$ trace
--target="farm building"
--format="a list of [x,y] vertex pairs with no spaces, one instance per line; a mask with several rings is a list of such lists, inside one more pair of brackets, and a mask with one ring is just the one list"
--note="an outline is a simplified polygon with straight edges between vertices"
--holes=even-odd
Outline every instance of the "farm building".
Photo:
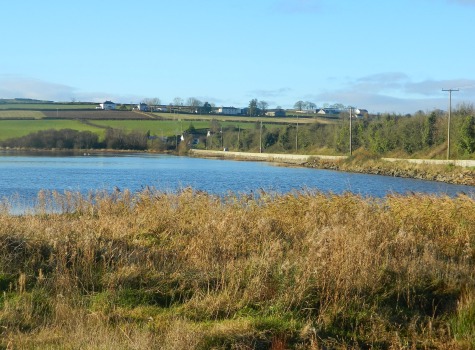
[[219,107],[216,112],[216,113],[220,114],[231,115],[240,115],[241,113],[241,109],[233,107]]
[[286,114],[285,110],[281,109],[276,109],[274,110],[270,110],[265,113],[267,115],[265,116],[278,117],[285,117],[286,115]]
[[354,110],[355,115],[357,118],[361,118],[367,115],[368,115],[368,110],[364,109],[363,109],[358,108]]
[[148,112],[147,111],[151,110],[150,109],[148,105],[144,103],[141,103],[136,106],[136,110]]
[[105,101],[105,102],[100,104],[100,109],[107,110],[115,110],[116,108],[116,104],[111,101]]
[[323,108],[319,110],[318,110],[317,114],[324,115],[336,115],[340,113],[342,111],[338,108]]

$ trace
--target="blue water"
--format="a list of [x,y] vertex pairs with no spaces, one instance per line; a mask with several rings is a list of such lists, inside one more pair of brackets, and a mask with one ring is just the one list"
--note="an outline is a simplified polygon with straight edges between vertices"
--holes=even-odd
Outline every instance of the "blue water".
[[149,186],[164,191],[176,191],[188,186],[214,194],[225,194],[231,191],[240,194],[261,190],[283,193],[299,190],[311,190],[336,193],[351,192],[364,196],[383,197],[390,193],[418,192],[454,196],[461,191],[472,196],[475,188],[470,186],[453,185],[436,182],[372,175],[359,174],[304,168],[294,168],[277,166],[270,163],[204,159],[163,155],[133,154],[122,155],[94,154],[89,156],[26,156],[8,155],[0,156],[0,198],[10,198],[14,196],[18,199],[29,200],[36,198],[40,190],[72,191],[87,192],[98,190],[128,189],[134,192]]

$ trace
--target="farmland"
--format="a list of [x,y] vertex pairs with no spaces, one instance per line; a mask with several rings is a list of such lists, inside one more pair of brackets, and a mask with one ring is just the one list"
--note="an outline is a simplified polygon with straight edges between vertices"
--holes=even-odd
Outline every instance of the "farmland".
[[13,119],[41,119],[45,118],[45,114],[43,112],[39,111],[31,111],[9,110],[0,110],[0,120]]
[[[210,116],[194,115],[190,114],[144,113],[132,111],[75,110],[58,109],[37,111],[31,110],[0,110],[0,140],[24,136],[37,131],[51,129],[57,130],[67,128],[82,131],[88,130],[97,134],[102,137],[106,128],[113,128],[128,131],[136,130],[144,132],[149,132],[153,135],[159,135],[169,136],[181,133],[192,126],[196,129],[209,129],[214,122],[219,122],[220,127],[227,128],[232,128],[250,129],[255,128],[259,119],[246,117]],[[293,120],[272,118],[263,118],[263,125],[288,125]]]
[[4,140],[24,136],[38,131],[52,129],[72,129],[80,131],[91,131],[101,135],[103,134],[103,130],[97,127],[85,124],[76,120],[4,120],[0,119],[0,140]]
[[74,109],[95,109],[97,105],[92,103],[79,104],[71,103],[0,103],[0,110],[42,110],[55,109],[53,110],[59,109],[63,110]]
[[105,110],[49,110],[42,113],[46,116],[45,117],[53,119],[73,119],[96,120],[138,120],[157,119],[150,114],[131,111]]
[[321,124],[335,124],[337,121],[329,119],[318,117],[312,117],[298,118],[294,116],[290,117],[279,117],[281,118],[273,117],[257,117],[239,116],[217,115],[206,115],[184,114],[162,113],[152,113],[163,119],[174,119],[197,120],[210,120],[242,122],[254,123],[258,121],[262,121],[267,124],[285,124],[294,123],[309,124],[317,122]]

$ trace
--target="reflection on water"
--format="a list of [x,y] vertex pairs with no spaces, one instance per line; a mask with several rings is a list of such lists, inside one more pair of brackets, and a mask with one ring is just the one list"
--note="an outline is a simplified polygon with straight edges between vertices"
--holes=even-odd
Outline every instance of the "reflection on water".
[[68,191],[86,193],[99,190],[128,189],[133,192],[152,187],[161,191],[174,191],[190,186],[194,189],[220,195],[230,192],[241,194],[262,190],[280,193],[285,193],[296,190],[307,190],[337,193],[351,192],[366,196],[383,197],[389,193],[419,192],[454,196],[461,191],[471,195],[474,188],[469,186],[452,185],[434,182],[374,175],[356,174],[315,169],[282,167],[262,162],[250,162],[223,160],[214,160],[163,155],[133,154],[120,155],[98,154],[88,156],[56,154],[30,156],[6,155],[0,156],[0,198],[15,198],[19,202],[34,202],[40,190],[57,191],[61,193]]

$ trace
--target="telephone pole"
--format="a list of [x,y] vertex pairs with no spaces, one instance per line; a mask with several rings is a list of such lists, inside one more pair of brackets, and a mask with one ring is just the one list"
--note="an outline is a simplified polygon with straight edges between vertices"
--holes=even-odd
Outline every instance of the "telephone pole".
[[298,138],[299,122],[299,118],[297,114],[296,132],[295,144],[296,152],[298,152]]
[[349,115],[349,151],[351,157],[352,155],[352,116],[353,108],[351,107],[348,109],[350,110]]
[[451,115],[451,98],[452,92],[456,92],[460,90],[458,89],[442,89],[442,91],[449,92],[449,105],[448,118],[447,145],[447,160],[451,159],[450,158],[450,133]]

